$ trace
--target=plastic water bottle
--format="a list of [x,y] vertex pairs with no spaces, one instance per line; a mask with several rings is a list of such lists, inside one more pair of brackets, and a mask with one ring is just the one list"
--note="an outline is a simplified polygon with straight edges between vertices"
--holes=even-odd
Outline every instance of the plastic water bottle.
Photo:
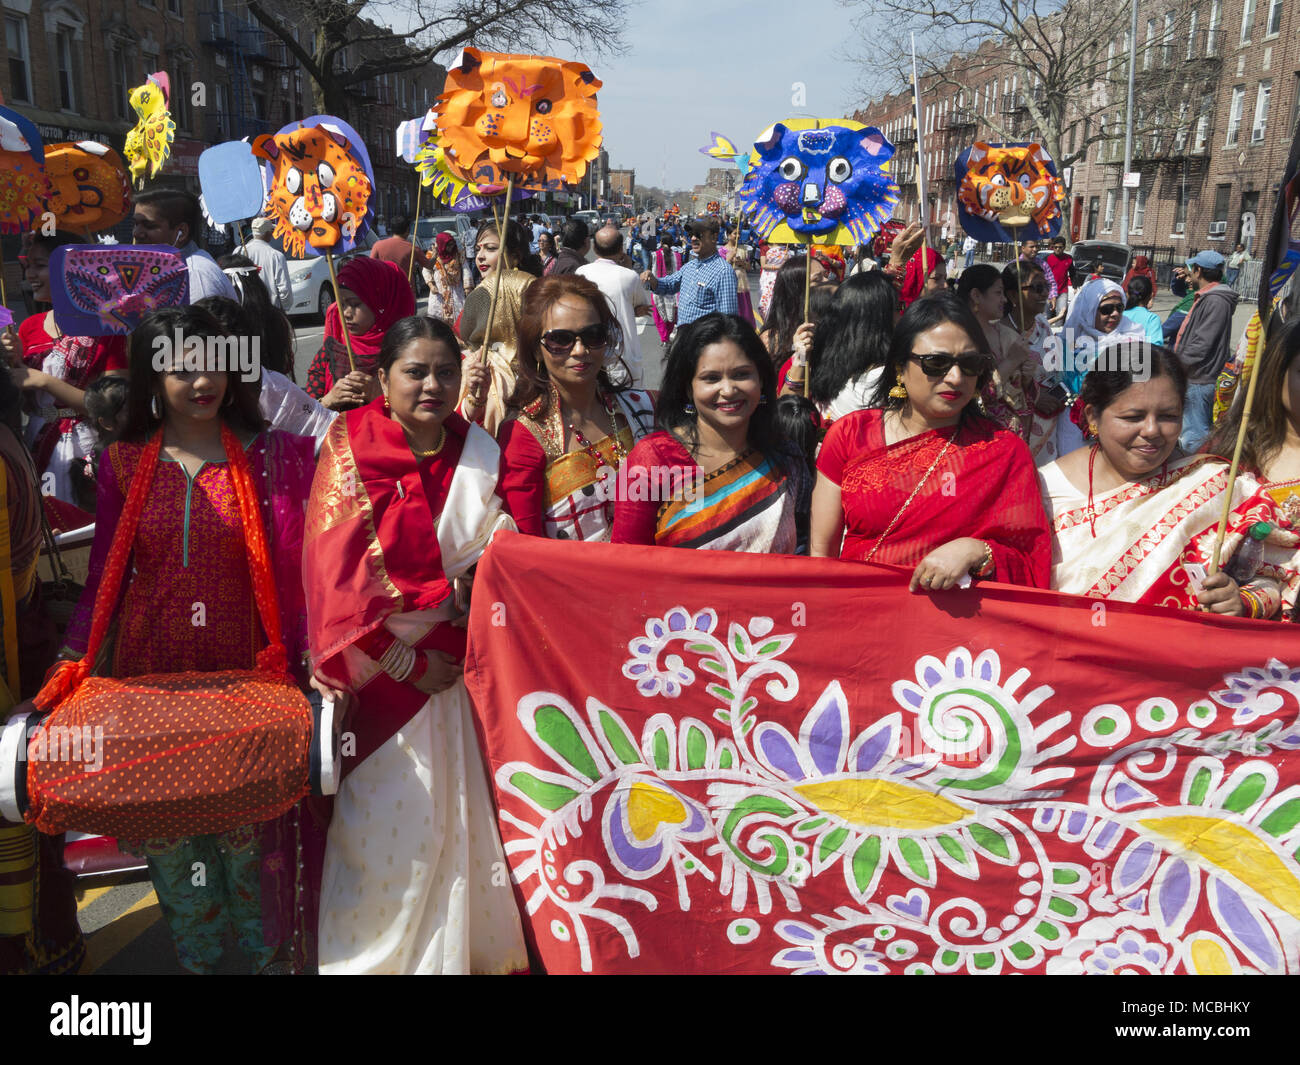
[[1251,526],[1246,537],[1225,569],[1226,573],[1240,586],[1252,580],[1261,566],[1264,541],[1273,530],[1273,525],[1268,522],[1257,522]]

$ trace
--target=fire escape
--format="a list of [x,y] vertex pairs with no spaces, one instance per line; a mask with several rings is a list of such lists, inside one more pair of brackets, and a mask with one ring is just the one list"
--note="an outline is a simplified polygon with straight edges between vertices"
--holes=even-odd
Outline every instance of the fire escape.
[[271,120],[281,88],[280,72],[294,66],[282,42],[277,41],[258,23],[223,10],[219,3],[215,8],[204,8],[199,15],[199,35],[202,43],[225,57],[225,67],[229,74],[229,95],[222,101],[210,101],[215,108],[209,115],[207,132],[209,141],[213,143],[252,137],[275,131],[277,124]]

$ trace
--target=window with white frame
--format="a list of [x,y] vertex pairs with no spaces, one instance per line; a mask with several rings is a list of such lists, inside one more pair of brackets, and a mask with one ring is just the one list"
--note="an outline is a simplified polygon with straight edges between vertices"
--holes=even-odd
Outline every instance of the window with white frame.
[[1283,0],[1270,0],[1270,5],[1266,21],[1265,32],[1266,36],[1273,36],[1279,34],[1281,29],[1281,22],[1283,6]]
[[1157,23],[1156,18],[1149,18],[1146,24],[1146,36],[1142,56],[1142,70],[1149,70],[1153,66],[1156,45]]
[[129,104],[129,94],[132,84],[125,43],[119,43],[112,48],[109,59],[112,82],[113,102],[114,114],[120,119],[127,119],[131,112]]
[[1220,46],[1220,35],[1222,11],[1222,0],[1211,0],[1206,43],[1206,56],[1213,56],[1218,54]]
[[22,18],[6,15],[4,19],[6,44],[9,64],[10,86],[10,99],[17,102],[32,103],[32,93],[30,73],[31,69],[26,20]]
[[1103,215],[1102,232],[1111,232],[1113,229],[1116,211],[1116,202],[1117,194],[1115,189],[1110,189],[1106,191],[1105,207]]
[[1134,234],[1141,234],[1143,230],[1145,215],[1147,195],[1148,190],[1144,187],[1138,186],[1132,199],[1129,233]]
[[1167,67],[1172,66],[1174,60],[1175,38],[1175,28],[1176,14],[1173,10],[1165,12],[1162,37],[1161,60],[1162,66]]
[[1263,143],[1267,124],[1268,110],[1271,93],[1271,80],[1261,80],[1258,86],[1256,103],[1251,135],[1251,144]]
[[1186,54],[1185,58],[1190,61],[1194,59],[1198,27],[1198,11],[1194,8],[1190,13],[1188,20],[1188,33]]
[[71,28],[59,25],[55,33],[55,81],[58,105],[61,109],[69,111],[75,110],[76,106],[74,52],[74,32]]
[[1237,86],[1233,89],[1225,141],[1225,147],[1236,147],[1238,143],[1239,132],[1241,124],[1244,104],[1244,86]]
[[1174,236],[1185,235],[1187,215],[1190,197],[1190,192],[1185,182],[1179,185],[1177,190],[1173,231]]
[[1243,9],[1240,39],[1241,44],[1249,43],[1251,39],[1256,10],[1257,0],[1243,0]]

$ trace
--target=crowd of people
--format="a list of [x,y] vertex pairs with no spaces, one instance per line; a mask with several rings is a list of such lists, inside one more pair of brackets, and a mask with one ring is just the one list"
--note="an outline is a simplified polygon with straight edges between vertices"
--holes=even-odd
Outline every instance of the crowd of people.
[[[323,972],[516,972],[529,964],[512,891],[490,877],[503,858],[462,674],[474,565],[502,528],[538,537],[823,558],[901,566],[912,594],[937,593],[985,581],[1260,620],[1293,618],[1300,578],[1300,321],[1286,301],[1235,366],[1260,378],[1240,473],[1230,482],[1227,462],[1241,419],[1241,395],[1231,397],[1217,423],[1206,412],[1229,360],[1219,262],[1202,252],[1186,268],[1195,299],[1170,346],[1154,342],[1148,278],[1084,281],[1065,307],[1057,266],[1028,253],[1000,268],[973,263],[949,286],[946,258],[912,224],[846,258],[833,249],[759,248],[760,306],[749,308],[748,257],[707,218],[689,223],[689,259],[671,220],[634,220],[643,259],[631,259],[620,229],[568,220],[558,234],[487,222],[476,233],[477,286],[453,240],[347,259],[303,388],[292,381],[293,335],[271,276],[250,257],[214,262],[191,242],[198,216],[185,194],[168,192],[135,208],[143,239],[177,244],[191,267],[193,305],[157,311],[127,338],[65,337],[44,309],[4,336],[9,365],[0,372],[0,435],[11,597],[24,640],[6,670],[5,710],[35,692],[53,657],[36,571],[44,488],[62,506],[95,512],[90,574],[59,654],[84,654],[90,613],[136,471],[150,476],[108,671],[115,675],[250,668],[266,640],[245,555],[251,521],[263,525],[289,660],[302,687],[344,704],[358,744],[333,803],[309,802],[282,818],[217,836],[123,841],[144,855],[183,966],[212,972],[229,925],[254,971],[278,961]],[[0,928],[0,965],[53,970],[73,964],[79,936],[59,904],[50,842],[43,839],[28,862],[48,904]],[[159,337],[245,337],[261,351],[261,379],[156,365]],[[651,312],[669,343],[659,391],[644,390],[634,320]],[[37,301],[50,301],[49,252],[71,237],[34,237],[25,264]],[[1224,500],[1231,514],[1221,570],[1207,565]],[[428,271],[430,298],[421,310],[407,272]],[[195,887],[188,872],[196,860],[222,872]],[[252,477],[257,507],[240,506],[244,470]],[[208,609],[202,636],[192,626],[196,601]]]

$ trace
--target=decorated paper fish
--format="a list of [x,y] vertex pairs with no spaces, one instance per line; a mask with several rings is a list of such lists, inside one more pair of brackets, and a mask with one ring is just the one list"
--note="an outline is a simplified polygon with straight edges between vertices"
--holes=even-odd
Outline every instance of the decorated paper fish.
[[42,139],[34,124],[27,118],[8,108],[0,107],[0,233],[30,232],[42,212],[48,189],[44,168],[44,149]]
[[85,234],[111,228],[125,219],[131,208],[131,189],[127,170],[119,154],[108,146],[92,140],[51,145],[46,148],[45,171],[50,189],[48,205],[56,217],[58,229]]
[[868,242],[890,215],[901,194],[890,170],[894,149],[879,129],[850,120],[796,119],[770,126],[755,142],[747,176],[738,194],[746,213],[752,215],[759,238],[775,243],[814,243],[844,245]]
[[977,240],[1012,243],[1022,227],[1029,227],[1029,235],[1047,237],[1059,231],[1062,220],[1061,207],[1065,194],[1050,155],[1037,143],[993,145],[978,142],[958,155],[954,168],[958,191],[959,221],[965,231]]
[[741,150],[728,138],[713,130],[710,136],[714,139],[712,144],[700,149],[701,153],[723,162],[731,163],[743,172],[748,170],[750,154],[748,150]]
[[599,151],[602,135],[595,94],[602,84],[585,64],[548,57],[494,53],[467,47],[449,68],[444,91],[434,106],[438,135],[448,163],[466,183],[506,186],[507,180],[531,189],[560,189],[581,179]]
[[147,168],[149,178],[155,177],[169,158],[176,128],[168,110],[170,89],[169,78],[165,71],[149,74],[147,82],[130,90],[129,102],[139,117],[137,123],[127,135],[125,151],[132,178],[141,185]]
[[188,268],[176,249],[166,245],[65,245],[55,249],[50,258],[51,291],[56,324],[65,334],[87,336],[130,333],[147,315],[162,307],[183,306],[189,302]]
[[318,115],[286,126],[275,135],[262,135],[253,140],[252,153],[263,161],[269,189],[263,214],[275,220],[274,236],[282,239],[287,255],[296,258],[330,252],[338,256],[350,252],[371,223],[374,177],[368,153],[354,129],[334,116]]

